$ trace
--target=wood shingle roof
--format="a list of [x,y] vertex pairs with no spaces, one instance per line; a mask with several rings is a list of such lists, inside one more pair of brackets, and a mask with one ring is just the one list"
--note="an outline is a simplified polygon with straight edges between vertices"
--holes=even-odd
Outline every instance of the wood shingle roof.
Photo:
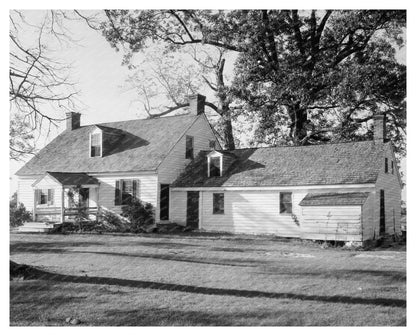
[[173,184],[172,187],[219,187],[288,186],[319,185],[374,183],[382,166],[384,152],[389,149],[389,144],[376,141],[364,141],[360,142],[338,143],[331,144],[306,146],[295,146],[241,149],[230,151],[238,158],[221,177],[207,177],[207,165],[206,152],[201,152]]
[[[171,148],[194,122],[198,116],[188,114],[154,119],[140,119],[84,126],[71,131],[65,131],[59,135],[46,146],[19,170],[15,175],[34,175],[43,174],[47,171],[52,172],[79,172],[90,173],[144,171],[155,170],[166,156]],[[102,157],[89,157],[89,133],[97,126],[104,130],[112,130],[121,135],[120,140]]]

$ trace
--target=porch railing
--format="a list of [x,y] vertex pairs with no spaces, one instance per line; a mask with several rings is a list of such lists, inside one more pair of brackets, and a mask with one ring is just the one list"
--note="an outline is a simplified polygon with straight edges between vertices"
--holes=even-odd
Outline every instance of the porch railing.
[[85,207],[81,208],[65,208],[64,211],[64,215],[67,216],[74,216],[78,215],[81,211],[86,213],[87,214],[92,215],[96,215],[98,212],[98,207]]
[[[62,209],[59,207],[37,207],[35,210],[37,220],[54,221],[61,221]],[[64,208],[64,219],[70,217],[74,217],[78,215],[82,211],[85,215],[90,216],[90,215],[95,216],[98,214],[98,207],[84,207],[82,208]]]

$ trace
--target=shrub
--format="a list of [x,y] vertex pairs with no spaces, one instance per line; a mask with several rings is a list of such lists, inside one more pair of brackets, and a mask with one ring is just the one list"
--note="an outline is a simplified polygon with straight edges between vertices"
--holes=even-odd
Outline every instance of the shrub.
[[125,232],[129,231],[127,220],[124,220],[118,215],[113,212],[103,209],[102,209],[99,214],[98,218],[97,219],[97,223],[95,229],[100,231],[107,232]]
[[16,198],[14,195],[10,201],[10,206],[9,210],[10,216],[10,225],[11,227],[15,227],[23,225],[23,223],[31,220],[32,219],[32,215],[30,211],[27,211],[25,207],[22,203],[18,203]]
[[138,199],[132,199],[127,205],[122,206],[122,216],[128,219],[130,223],[130,232],[139,232],[149,226],[154,224],[154,208],[152,204],[144,202]]

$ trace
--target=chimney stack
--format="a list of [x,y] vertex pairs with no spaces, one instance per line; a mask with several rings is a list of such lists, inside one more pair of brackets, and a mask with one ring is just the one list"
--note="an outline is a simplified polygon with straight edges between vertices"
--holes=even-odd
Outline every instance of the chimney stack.
[[198,94],[193,94],[195,95],[191,95],[188,97],[189,103],[189,113],[195,115],[199,115],[203,113],[204,113],[205,105],[205,101],[206,97],[202,95]]
[[386,118],[385,114],[380,114],[382,115],[375,115],[374,118],[374,138],[372,138],[376,141],[385,141],[386,139]]
[[71,131],[76,129],[80,127],[80,120],[81,114],[76,112],[67,112],[66,115],[66,130]]

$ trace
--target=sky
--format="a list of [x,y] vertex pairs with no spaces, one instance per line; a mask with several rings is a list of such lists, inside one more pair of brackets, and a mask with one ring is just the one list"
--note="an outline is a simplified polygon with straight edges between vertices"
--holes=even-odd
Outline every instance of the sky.
[[[91,29],[82,21],[67,22],[67,26],[77,43],[64,46],[55,46],[59,50],[58,54],[62,61],[72,64],[72,77],[80,91],[79,99],[82,103],[81,125],[115,121],[127,120],[146,117],[145,113],[137,102],[135,92],[125,90],[126,81],[129,71],[126,66],[122,66],[122,52],[116,52],[100,33]],[[10,195],[17,189],[17,180],[14,174],[30,157],[23,161],[10,161]],[[49,136],[40,138],[37,144],[38,148],[42,148],[55,137],[64,130],[65,124],[63,121],[58,129],[52,128]],[[26,19],[36,22],[43,17],[44,11],[39,10],[35,11],[24,11]],[[398,50],[398,58],[401,62],[406,63],[406,48]],[[232,74],[232,66],[228,63],[227,73]],[[26,38],[30,38],[30,32],[27,32]],[[406,162],[402,163],[406,166]]]
[[[127,68],[121,65],[123,54],[116,52],[99,32],[93,30],[81,21],[69,22],[69,29],[74,33],[77,43],[69,45],[60,51],[59,55],[62,60],[72,64],[72,78],[78,82],[77,86],[80,90],[79,99],[82,103],[81,125],[139,118],[140,111],[134,103],[135,96],[133,92],[126,92],[122,89],[128,74]],[[59,129],[52,128],[49,136],[39,140],[37,144],[40,149],[65,129],[65,123],[61,121]],[[10,161],[11,182],[10,191],[12,193],[17,188],[16,179],[13,175],[25,162]],[[27,11],[25,15],[34,21],[42,15],[43,11]]]

